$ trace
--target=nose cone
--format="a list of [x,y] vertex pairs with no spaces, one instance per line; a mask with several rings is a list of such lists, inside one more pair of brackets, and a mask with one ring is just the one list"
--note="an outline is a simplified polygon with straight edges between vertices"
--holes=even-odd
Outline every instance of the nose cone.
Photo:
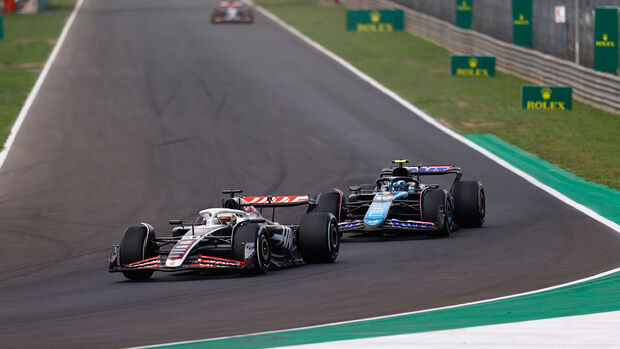
[[364,218],[364,224],[366,229],[375,229],[382,225],[389,211],[391,205],[391,201],[373,201],[366,214]]

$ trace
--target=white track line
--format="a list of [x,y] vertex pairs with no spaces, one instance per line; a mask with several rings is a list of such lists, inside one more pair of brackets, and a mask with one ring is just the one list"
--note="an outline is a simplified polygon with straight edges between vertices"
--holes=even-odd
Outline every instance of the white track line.
[[407,312],[389,315],[353,320],[317,325],[287,329],[277,330],[247,334],[205,339],[199,340],[184,341],[146,346],[138,347],[134,347],[134,349],[143,348],[151,348],[162,347],[172,345],[214,341],[219,340],[269,334],[296,331],[303,330],[355,323],[376,320],[387,319],[397,317],[450,309],[467,306],[492,302],[540,293],[589,281],[615,273],[620,272],[620,268],[616,268],[608,271],[585,278],[562,284],[532,291],[511,295],[489,299],[442,307],[428,309],[417,311]]
[[49,57],[34,86],[27,98],[16,120],[11,129],[9,136],[4,144],[3,148],[0,152],[0,169],[1,169],[20,129],[23,123],[47,76],[49,71],[57,56],[64,42],[70,28],[84,0],[78,0],[78,1],[64,26],[59,38]]
[[281,20],[276,16],[256,4],[255,6],[257,10],[270,19],[305,42],[341,65],[357,76],[393,99],[400,104],[414,113],[422,119],[450,136],[482,154],[495,162],[568,205],[580,211],[603,224],[620,233],[620,225],[600,215],[591,209],[581,204],[576,202],[554,189],[542,183],[535,178],[521,170],[513,166],[506,161],[466,138],[445,126],[429,115],[394,92],[390,90],[343,59]]

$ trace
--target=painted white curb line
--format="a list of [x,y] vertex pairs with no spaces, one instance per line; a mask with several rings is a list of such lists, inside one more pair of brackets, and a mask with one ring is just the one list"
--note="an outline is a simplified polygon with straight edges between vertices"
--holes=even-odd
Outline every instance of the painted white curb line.
[[526,348],[620,348],[620,310],[593,314],[552,318],[464,328],[388,336],[376,337],[280,347],[282,349],[347,348],[364,349],[387,348],[402,349],[443,348],[499,348],[504,349],[513,348],[517,349]]
[[16,120],[11,129],[9,136],[4,144],[4,148],[0,152],[0,169],[1,169],[20,129],[47,76],[49,71],[57,56],[82,4],[84,0],[78,0],[72,12],[66,22],[56,44],[46,62],[35,84],[27,98]]
[[218,340],[236,338],[259,335],[287,332],[326,327],[331,326],[349,324],[368,321],[386,319],[397,317],[450,309],[467,306],[481,304],[535,294],[581,283],[589,281],[609,275],[620,271],[619,267],[608,271],[585,278],[554,286],[512,295],[454,305],[409,312],[400,313],[396,314],[360,319],[310,326],[287,329],[269,331],[238,335],[187,341],[183,341],[170,343],[136,347],[133,349],[144,348],[154,348],[172,345],[214,341]]

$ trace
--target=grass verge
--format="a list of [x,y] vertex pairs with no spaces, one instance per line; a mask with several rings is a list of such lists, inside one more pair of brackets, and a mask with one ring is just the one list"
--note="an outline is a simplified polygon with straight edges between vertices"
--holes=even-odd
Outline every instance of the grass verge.
[[358,33],[345,31],[345,8],[340,6],[318,6],[316,0],[253,0],[259,4],[400,95],[459,133],[491,133],[587,180],[606,185],[615,189],[620,189],[620,116],[574,101],[572,111],[530,111],[522,109],[520,103],[520,90],[522,85],[531,83],[511,75],[498,72],[494,78],[477,78],[451,77],[449,67],[449,51],[408,33]]
[[12,126],[47,59],[53,48],[67,18],[75,4],[76,0],[51,0],[49,8],[40,14],[27,15],[17,14],[2,14],[4,25],[4,40],[0,40],[0,147],[4,144]]

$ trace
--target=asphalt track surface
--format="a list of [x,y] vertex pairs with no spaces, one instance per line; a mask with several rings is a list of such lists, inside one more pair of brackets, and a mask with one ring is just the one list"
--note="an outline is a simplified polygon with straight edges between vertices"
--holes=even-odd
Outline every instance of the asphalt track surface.
[[[620,236],[418,119],[415,115],[259,14],[254,25],[209,25],[208,17],[215,2],[188,0],[86,0],[0,173],[0,220],[2,268],[0,283],[0,347],[116,347],[223,336],[311,325],[436,307],[512,294],[570,281],[620,266]],[[429,240],[421,237],[371,238],[347,238],[334,265],[311,265],[272,272],[264,276],[156,274],[150,282],[128,282],[119,274],[109,274],[106,269],[109,247],[118,241],[123,227],[144,221],[152,223],[158,231],[166,231],[168,218],[189,218],[201,208],[219,205],[222,188],[235,187],[254,194],[289,194],[312,193],[373,180],[378,170],[400,156],[429,164],[456,164],[463,167],[466,179],[479,179],[484,183],[488,198],[487,224],[481,229],[463,230],[446,239]]]

